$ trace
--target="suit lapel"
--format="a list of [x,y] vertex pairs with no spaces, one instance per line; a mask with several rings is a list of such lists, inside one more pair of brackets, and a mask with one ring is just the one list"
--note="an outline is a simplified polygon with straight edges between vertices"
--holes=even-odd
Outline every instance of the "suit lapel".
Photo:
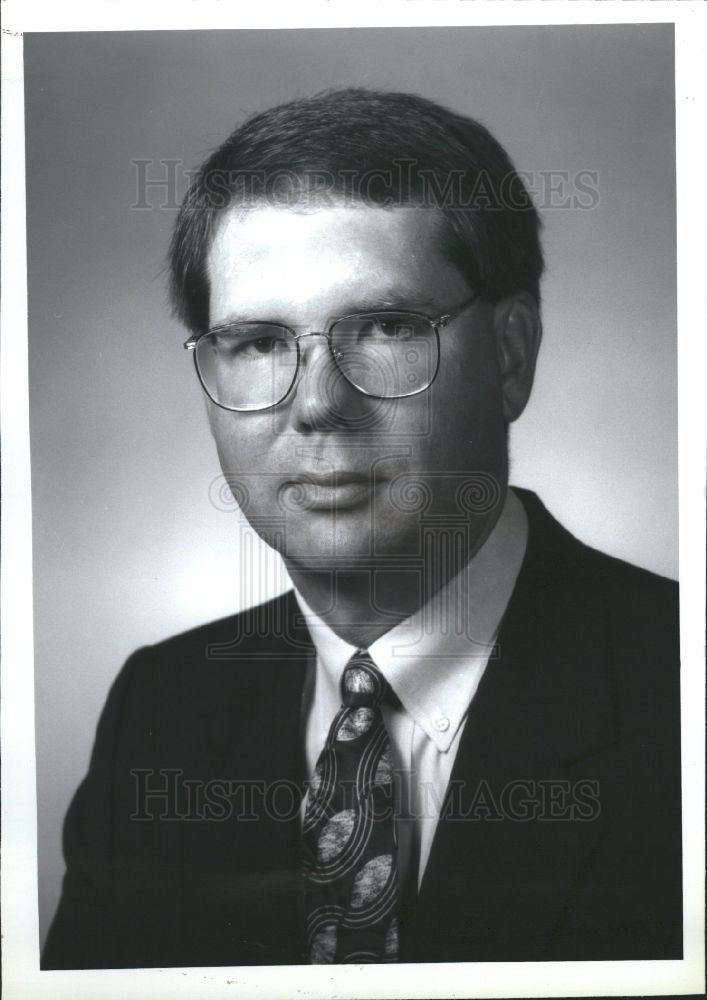
[[234,741],[238,741],[237,752],[240,766],[261,780],[301,782],[304,777],[301,764],[301,718],[306,676],[313,652],[311,638],[301,621],[294,594],[289,592],[274,600],[235,619],[228,642],[208,647],[205,651],[204,668],[218,673],[217,689],[221,692],[217,704],[213,705],[208,738],[213,753],[232,767],[235,755]]
[[580,769],[592,753],[618,739],[611,683],[610,660],[600,585],[582,546],[552,520],[535,498],[522,495],[529,517],[529,548],[499,635],[499,642],[471,707],[454,766],[447,797],[409,929],[404,957],[406,961],[503,960],[536,960],[550,954],[553,935],[582,872],[606,832],[606,818],[589,808],[590,821],[582,821],[576,813],[577,776],[591,777],[591,768]]
[[210,664],[225,679],[218,686],[220,700],[211,719],[209,735],[213,772],[233,774],[249,797],[237,799],[246,812],[216,832],[225,838],[221,853],[230,860],[229,889],[247,908],[237,919],[229,912],[231,934],[237,928],[236,954],[242,964],[281,964],[301,961],[302,950],[300,904],[300,810],[304,778],[302,766],[302,702],[312,649],[310,636],[298,620],[299,613],[292,592],[270,604],[259,625],[248,616],[237,619],[244,632],[220,650],[222,663],[212,656]]

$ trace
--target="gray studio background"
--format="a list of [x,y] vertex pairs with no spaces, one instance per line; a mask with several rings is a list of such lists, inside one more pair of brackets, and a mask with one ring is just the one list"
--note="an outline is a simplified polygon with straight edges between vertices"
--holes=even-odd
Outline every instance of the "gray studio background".
[[164,188],[138,193],[138,160],[151,160],[149,179],[166,175],[160,160],[176,160],[180,196],[185,176],[247,113],[327,87],[354,84],[416,91],[481,119],[507,147],[519,170],[598,172],[599,203],[590,210],[569,207],[544,209],[547,274],[544,285],[544,341],[533,400],[512,435],[513,482],[536,489],[552,512],[583,540],[667,576],[677,574],[677,449],[673,48],[671,26],[649,26],[196,32],[30,35],[25,38],[26,84],[30,390],[33,494],[35,649],[40,928],[43,937],[57,902],[62,872],[60,829],[68,801],[87,765],[97,718],[113,677],[133,648],[256,602],[286,586],[275,562],[248,536],[222,489],[191,359],[181,347],[185,334],[169,316],[163,270],[166,245],[175,214]]

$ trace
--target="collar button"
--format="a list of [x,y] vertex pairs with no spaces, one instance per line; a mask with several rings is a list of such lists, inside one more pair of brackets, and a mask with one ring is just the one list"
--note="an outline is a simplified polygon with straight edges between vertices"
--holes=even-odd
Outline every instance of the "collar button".
[[437,731],[441,733],[445,732],[449,729],[450,725],[450,721],[447,717],[442,715],[437,717],[434,721],[434,726]]

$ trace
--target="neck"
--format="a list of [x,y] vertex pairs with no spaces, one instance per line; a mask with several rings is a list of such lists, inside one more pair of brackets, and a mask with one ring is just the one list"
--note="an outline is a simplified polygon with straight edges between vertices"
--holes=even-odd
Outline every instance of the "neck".
[[334,632],[351,645],[366,648],[400,622],[411,616],[462,570],[486,541],[500,515],[501,504],[476,537],[462,545],[446,530],[428,538],[423,566],[417,565],[409,569],[387,567],[385,557],[350,570],[337,567],[310,569],[288,561],[287,567],[292,582],[309,606]]

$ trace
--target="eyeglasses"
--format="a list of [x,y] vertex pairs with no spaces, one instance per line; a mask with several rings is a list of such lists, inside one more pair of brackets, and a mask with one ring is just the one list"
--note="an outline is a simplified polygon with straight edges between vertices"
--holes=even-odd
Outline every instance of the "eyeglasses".
[[350,385],[366,396],[389,399],[414,396],[428,389],[436,377],[440,356],[439,331],[464,311],[479,297],[475,294],[456,308],[435,319],[418,312],[402,310],[380,310],[341,317],[330,321],[326,330],[299,334],[283,324],[259,321],[231,323],[216,327],[184,343],[184,348],[194,352],[195,367],[203,388],[214,403],[227,410],[243,412],[270,409],[285,400],[296,383],[301,357],[300,341],[309,336],[325,336],[336,369]]

